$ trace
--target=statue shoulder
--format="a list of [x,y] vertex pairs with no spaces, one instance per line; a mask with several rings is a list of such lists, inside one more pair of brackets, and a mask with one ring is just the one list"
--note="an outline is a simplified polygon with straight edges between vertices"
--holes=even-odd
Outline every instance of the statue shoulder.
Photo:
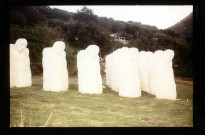
[[10,44],[10,47],[14,47],[14,44]]
[[10,44],[10,51],[12,49],[16,49],[16,46],[14,44]]
[[47,47],[43,49],[43,54],[45,54],[51,51],[52,48],[51,47]]
[[27,48],[25,48],[23,52],[27,55],[29,55],[29,49]]

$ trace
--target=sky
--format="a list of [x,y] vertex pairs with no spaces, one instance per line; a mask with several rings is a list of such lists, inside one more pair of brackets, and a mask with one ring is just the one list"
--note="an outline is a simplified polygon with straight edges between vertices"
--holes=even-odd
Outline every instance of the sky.
[[[193,12],[193,5],[188,5],[170,6],[172,5],[166,6],[167,5],[163,6],[162,5],[158,6],[145,5],[147,6],[140,5],[118,6],[111,6],[113,5],[105,6],[107,5],[101,6],[93,6],[85,5],[87,8],[92,9],[93,13],[98,16],[101,17],[105,17],[112,18],[115,20],[123,21],[125,22],[130,21],[139,22],[143,24],[152,25],[150,26],[155,26],[159,29],[165,29],[175,24],[187,16],[192,12]],[[66,5],[60,6],[54,6],[50,5],[51,8],[56,8],[76,13],[76,11],[82,9],[83,5],[64,6]]]

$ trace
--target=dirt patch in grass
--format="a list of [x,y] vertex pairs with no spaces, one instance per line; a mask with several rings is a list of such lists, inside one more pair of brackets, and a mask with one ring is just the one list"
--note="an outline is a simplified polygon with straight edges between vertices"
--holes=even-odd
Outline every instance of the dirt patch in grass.
[[175,80],[176,84],[180,84],[193,86],[193,80],[190,78],[185,78],[175,77]]
[[10,94],[10,98],[18,98],[22,97],[22,95],[14,94]]

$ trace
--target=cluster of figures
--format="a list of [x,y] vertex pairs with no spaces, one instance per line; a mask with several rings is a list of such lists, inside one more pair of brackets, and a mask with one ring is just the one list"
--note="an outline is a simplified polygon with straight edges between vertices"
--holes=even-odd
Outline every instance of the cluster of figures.
[[[147,92],[151,94],[156,95],[156,98],[169,99],[176,99],[176,84],[175,84],[172,66],[172,60],[174,56],[174,52],[171,50],[164,50],[166,51],[159,50],[153,53],[143,51],[139,52],[137,48],[131,48],[123,47],[106,56],[106,85],[110,87],[113,91],[119,92],[119,95],[125,97],[141,97],[141,90]],[[48,47],[44,48],[43,53],[42,63],[43,69],[43,90],[48,91],[60,92],[61,91],[67,91],[69,87],[69,76],[67,67],[66,54],[64,50],[65,48],[65,43],[61,41],[56,41],[52,47]],[[78,91],[82,93],[96,94],[100,94],[103,92],[102,79],[100,71],[99,55],[99,47],[96,45],[89,45],[86,49],[78,52],[77,57],[78,79]],[[30,66],[29,51],[27,47],[27,40],[23,38],[19,38],[15,44],[10,44],[10,88],[15,87],[28,87],[32,85],[32,78]]]
[[131,48],[123,47],[106,56],[106,83],[113,91],[118,92],[120,96],[127,97],[141,97],[141,90],[156,96],[156,98],[167,99],[176,99],[177,94],[176,93],[176,87],[172,65],[172,60],[174,56],[174,51],[169,49],[165,50],[166,51],[159,50],[153,53],[149,51],[148,52],[142,51],[139,52],[137,48]]

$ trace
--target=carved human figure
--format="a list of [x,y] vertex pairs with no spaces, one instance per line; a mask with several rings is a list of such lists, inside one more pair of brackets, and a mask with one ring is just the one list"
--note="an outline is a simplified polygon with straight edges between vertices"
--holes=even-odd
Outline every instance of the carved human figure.
[[116,82],[117,68],[117,63],[118,65],[117,58],[117,51],[119,51],[119,49],[117,50],[112,53],[111,68],[111,73],[112,71],[111,76],[111,85],[110,86],[111,90],[116,91],[114,92],[118,92],[116,88],[117,87],[116,84],[117,80]]
[[154,56],[153,52],[147,51],[145,56],[146,56],[145,60],[146,58],[146,63],[145,67],[146,71],[146,77],[147,75],[146,79],[147,77],[146,83],[146,87],[145,91],[149,93],[152,93],[150,92],[151,90],[149,83],[150,85],[150,79],[153,73],[153,68],[154,64],[153,66],[153,60]]
[[69,86],[68,72],[67,67],[66,54],[64,50],[65,48],[65,43],[61,41],[56,41],[52,47],[50,47],[44,48],[43,53],[43,57],[42,61],[43,65],[43,90],[48,91],[52,91],[57,92],[64,91],[68,90]]
[[140,83],[138,71],[138,49],[136,48],[125,48],[121,54],[121,60],[120,65],[118,68],[120,69],[119,76],[119,95],[125,97],[139,97],[141,96]]
[[78,77],[78,88],[79,92],[84,93],[88,92],[87,91],[86,84],[87,79],[86,78],[87,67],[86,58],[86,51],[84,50],[82,50],[78,52],[77,57],[77,61]]
[[162,50],[158,50],[154,52],[153,62],[153,66],[152,71],[153,71],[151,76],[150,77],[149,85],[150,89],[150,94],[155,95],[156,95],[157,87],[157,85],[163,85],[161,84],[160,83],[160,79],[163,79],[162,76],[164,74],[162,65],[164,57],[164,52]]
[[150,93],[149,83],[150,79],[150,77],[152,74],[153,53],[149,51],[148,52],[142,51],[139,54],[139,65],[138,63],[139,67],[138,65],[139,69],[139,74],[141,86],[141,90],[146,92]]
[[168,99],[172,100],[176,99],[177,94],[176,93],[176,85],[175,83],[173,70],[172,65],[172,60],[174,56],[174,51],[169,49],[168,49],[163,52],[162,59],[160,63],[160,67],[157,67],[156,70],[159,74],[157,75],[159,76],[155,75],[156,83],[156,87],[155,85],[156,91],[156,98],[164,99]]
[[102,85],[102,78],[100,72],[99,56],[98,55],[99,51],[99,47],[96,45],[90,45],[83,51],[79,52],[78,57],[78,75],[79,73],[78,77],[80,83],[78,83],[79,87],[79,92],[84,93],[96,94],[100,94],[103,92]]
[[112,78],[112,73],[111,69],[112,63],[112,54],[110,54],[106,56],[105,61],[105,65],[106,71],[105,69],[106,75],[106,86],[107,84],[110,88],[111,86],[112,80],[111,76]]
[[30,66],[29,50],[27,47],[27,40],[23,38],[21,38],[17,40],[15,44],[10,44],[10,87],[15,87],[13,86],[20,87],[27,87],[32,85],[32,81],[31,76],[32,78]]
[[144,51],[140,51],[139,54],[139,60],[138,64],[139,72],[140,83],[141,89],[142,91],[146,91],[147,89],[147,84],[146,86],[147,82],[147,75],[146,68],[145,68],[147,63],[146,60],[146,52]]
[[130,53],[132,56],[131,61],[133,69],[134,67],[133,72],[133,80],[132,78],[133,82],[133,85],[135,89],[135,92],[133,92],[134,97],[140,97],[141,95],[141,88],[140,84],[139,71],[139,50],[136,48],[132,47],[131,49],[130,47]]
[[112,68],[111,66],[112,70],[112,75],[111,79],[112,77],[111,89],[116,92],[119,92],[119,76],[120,74],[119,75],[120,70],[119,72],[120,69],[119,69],[121,61],[121,59],[122,55],[121,55],[124,50],[128,48],[127,47],[125,48],[124,46],[123,48],[117,49],[117,50],[113,52],[112,61]]

